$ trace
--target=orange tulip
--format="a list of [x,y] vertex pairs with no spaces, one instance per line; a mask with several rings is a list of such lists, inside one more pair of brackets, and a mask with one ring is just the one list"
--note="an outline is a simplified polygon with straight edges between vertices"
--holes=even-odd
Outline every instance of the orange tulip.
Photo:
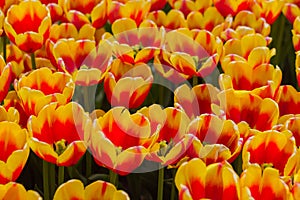
[[11,6],[7,14],[4,22],[4,26],[5,32],[9,39],[21,49],[27,53],[32,53],[41,48],[44,43],[49,36],[49,32],[51,24],[51,19],[49,11],[40,1],[34,0],[27,0],[20,3],[21,4]]
[[104,166],[122,175],[128,174],[140,166],[148,152],[148,151],[144,145],[149,137],[151,137],[151,132],[149,120],[145,116],[140,113],[136,113],[131,115],[127,109],[123,107],[114,107],[102,116],[95,120],[94,123],[93,133],[90,138],[90,148],[96,163],[101,166]]
[[176,174],[175,178],[175,182],[176,186],[179,191],[179,200],[206,199],[231,199],[235,200],[240,199],[240,189],[239,178],[230,165],[226,162],[215,163],[207,166],[205,164],[202,160],[196,158],[182,164],[179,168]]
[[262,169],[259,165],[253,164],[248,167],[241,175],[240,181],[241,185],[241,199],[292,199],[292,197],[288,186],[279,175],[279,170],[269,167]]
[[38,193],[38,192],[31,190],[26,191],[26,190],[22,184],[17,183],[13,182],[10,182],[4,185],[0,185],[0,192],[1,190],[0,198],[1,200],[8,199],[16,199],[33,200],[42,200],[41,196]]
[[[149,66],[143,63],[139,63],[133,66],[128,64],[124,63],[118,59],[117,59],[112,62],[109,71],[104,81],[104,90],[106,94],[108,100],[112,106],[123,106],[129,108],[137,108],[143,103],[147,96],[151,88],[153,80],[153,77]],[[121,65],[123,69],[119,70]]]
[[279,111],[278,106],[275,101],[269,98],[263,99],[256,95],[250,93],[246,91],[234,91],[233,89],[230,89],[220,92],[218,96],[220,100],[220,107],[216,106],[214,108],[215,113],[225,115],[224,118],[233,120],[236,123],[243,121],[247,122],[251,128],[254,128],[262,131],[271,129],[277,122],[279,115]]
[[258,131],[255,135],[250,137],[245,143],[242,153],[243,159],[243,169],[247,169],[251,164],[256,163],[263,167],[270,166],[278,169],[280,174],[283,175],[286,165],[291,156],[296,152],[295,139],[290,131],[284,131],[280,132],[275,130],[267,130],[269,131],[260,132]]
[[[36,70],[35,70],[29,74],[23,76],[17,81],[15,81],[15,89],[18,95],[21,100],[23,108],[29,117],[32,114],[37,115],[38,113],[43,107],[51,102],[58,102],[59,105],[63,105],[69,102],[72,97],[74,90],[74,83],[71,76],[65,73],[57,72],[53,73],[50,69],[46,68],[41,68]],[[50,83],[49,80],[53,80]]]
[[27,127],[29,132],[29,138],[28,142],[30,147],[35,154],[42,159],[48,162],[53,163],[59,166],[71,166],[76,164],[86,151],[86,144],[88,141],[88,137],[92,123],[89,116],[79,104],[72,102],[58,108],[56,103],[54,103],[47,105],[41,110],[37,116],[31,116],[28,121]]
[[2,56],[0,54],[0,103],[5,98],[9,90],[10,85],[12,80],[12,69],[11,65],[6,65],[4,60]]
[[14,181],[18,178],[22,171],[25,165],[29,155],[29,147],[27,144],[27,133],[26,129],[22,129],[17,123],[13,122],[6,121],[2,121],[0,124],[0,141],[1,145],[0,166],[1,164],[0,171],[0,184],[5,184],[10,181]]
[[59,186],[54,195],[54,196],[53,200],[62,200],[60,199],[69,200],[74,200],[72,199],[82,200],[129,200],[129,197],[126,192],[125,192],[121,190],[117,190],[116,188],[113,184],[99,180],[92,183],[85,187],[81,181],[74,179],[72,179],[63,184]]
[[207,164],[209,164],[223,161],[225,160],[230,162],[234,160],[238,156],[242,149],[243,138],[240,138],[240,134],[237,125],[233,121],[229,120],[223,120],[212,114],[203,114],[198,117],[192,121],[189,125],[187,129],[187,133],[191,134],[196,136],[191,147],[192,152],[194,152],[194,155],[187,155],[190,157],[195,157],[200,158]]
[[174,102],[179,104],[184,110],[187,115],[191,118],[195,118],[201,114],[208,113],[212,113],[211,106],[212,103],[219,105],[219,101],[217,97],[218,92],[219,94],[219,89],[210,84],[201,84],[197,85],[192,88],[189,88],[185,83],[184,85],[177,87],[174,93]]

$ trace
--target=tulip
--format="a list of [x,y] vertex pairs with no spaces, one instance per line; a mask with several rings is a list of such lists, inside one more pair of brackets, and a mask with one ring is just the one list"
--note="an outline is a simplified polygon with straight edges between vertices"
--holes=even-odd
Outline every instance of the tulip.
[[189,88],[185,83],[184,85],[177,87],[174,93],[174,102],[179,104],[184,110],[187,115],[191,118],[195,118],[201,114],[208,113],[206,114],[212,113],[211,106],[212,103],[218,105],[219,105],[219,101],[217,97],[218,92],[219,94],[219,89],[210,84],[201,84],[197,85],[192,88]]
[[299,27],[300,23],[300,17],[298,17],[294,20],[292,32],[293,36],[292,39],[295,51],[299,51],[300,49],[300,31]]
[[85,187],[81,181],[74,179],[72,179],[61,185],[60,185],[56,191],[53,199],[56,200],[60,200],[62,199],[69,200],[73,199],[84,200],[129,200],[129,197],[126,192],[125,192],[121,190],[117,190],[116,188],[113,184],[103,181],[99,180],[92,183]]
[[[153,80],[153,77],[149,66],[143,63],[139,63],[135,65],[129,65],[117,59],[112,62],[109,71],[104,81],[104,90],[107,96],[108,101],[110,102],[112,106],[124,106],[128,108],[136,108],[142,104],[147,96],[151,88]],[[119,69],[121,65],[123,69]]]
[[10,85],[12,80],[12,69],[11,65],[6,65],[4,60],[2,56],[0,56],[0,103],[5,98],[9,90]]
[[0,184],[5,184],[11,181],[16,181],[26,164],[29,154],[29,147],[27,143],[27,133],[26,129],[22,129],[17,123],[8,121],[2,121],[0,124],[0,134],[1,138],[0,141],[1,145],[0,166],[1,164],[0,171]]
[[229,120],[223,120],[212,114],[202,114],[191,122],[188,127],[186,132],[189,134],[195,135],[196,137],[193,141],[191,148],[196,148],[188,150],[194,152],[194,155],[187,155],[190,157],[196,157],[200,158],[207,164],[219,162],[226,160],[229,162],[233,161],[239,154],[242,149],[243,138],[240,138],[240,135],[238,127],[233,121]]
[[21,4],[11,6],[7,14],[4,22],[4,26],[5,32],[9,39],[15,44],[23,51],[27,53],[32,53],[41,48],[44,43],[49,36],[49,32],[51,24],[51,19],[49,11],[40,1],[34,0],[27,0],[20,3]]
[[[286,130],[281,132],[274,130],[267,130],[269,131],[259,132],[253,136],[252,136],[246,141],[242,152],[243,160],[243,169],[247,169],[251,164],[256,163],[264,167],[270,166],[275,168],[279,170],[280,175],[283,175],[285,167],[288,162],[289,158],[296,152],[295,140],[291,132]],[[267,154],[263,152],[268,152]]]
[[144,144],[146,144],[147,139],[151,137],[151,132],[149,120],[145,116],[140,113],[136,113],[131,115],[127,109],[123,107],[114,107],[102,116],[94,120],[93,129],[93,133],[90,138],[90,148],[95,161],[100,166],[104,166],[121,175],[125,175],[131,172],[140,166],[148,152]]
[[293,87],[289,85],[282,85],[284,86],[280,86],[279,89],[277,96],[275,97],[278,104],[279,109],[280,113],[280,116],[283,116],[289,114],[298,114],[300,113],[299,104],[300,106],[299,96],[300,98],[300,93]]
[[61,166],[71,166],[76,164],[86,151],[86,144],[88,141],[88,137],[91,126],[91,120],[88,115],[79,104],[72,102],[59,107],[54,103],[47,105],[41,110],[37,116],[32,116],[29,118],[27,126],[29,131],[29,139],[28,143],[32,150],[37,156],[46,161]]
[[179,10],[186,16],[193,11],[197,11],[202,12],[202,13],[212,5],[212,0],[204,1],[198,0],[194,1],[190,0],[169,0],[169,3],[171,7],[177,10]]
[[264,18],[268,24],[273,24],[281,13],[282,10],[284,5],[284,1],[276,0],[257,0],[259,1],[255,1],[255,3],[253,3],[252,2],[251,9],[256,15]]
[[275,101],[269,98],[262,99],[262,98],[256,95],[250,93],[246,91],[236,91],[232,89],[221,91],[218,96],[220,101],[220,107],[214,105],[214,113],[224,115],[225,119],[230,119],[237,123],[244,121],[248,123],[250,127],[262,131],[271,129],[277,122],[279,115],[279,111],[278,106]]
[[213,3],[214,5],[219,11],[223,16],[231,15],[234,16],[241,11],[244,10],[248,9],[250,5],[248,0],[224,0],[226,1],[218,0],[214,0]]
[[263,169],[258,165],[254,164],[248,167],[241,175],[240,181],[241,185],[241,198],[244,199],[292,199],[292,197],[288,186],[280,176],[278,170],[270,167]]
[[173,9],[167,13],[167,14],[161,10],[153,11],[148,14],[147,19],[149,19],[155,22],[155,25],[156,23],[158,27],[162,27],[162,26],[167,30],[175,30],[175,29],[187,27],[187,24],[184,15],[181,11]]
[[[74,82],[72,81],[72,77],[68,74],[60,72],[53,72],[49,69],[44,67],[36,70],[27,75],[23,75],[18,81],[15,81],[15,89],[18,95],[21,100],[23,108],[29,117],[32,114],[37,115],[38,113],[43,107],[51,102],[58,102],[59,105],[63,105],[69,102],[73,94],[74,90]],[[50,83],[49,80],[53,80]]]
[[179,200],[188,199],[190,200],[195,199],[240,199],[240,189],[239,178],[230,165],[226,162],[222,162],[216,163],[206,166],[202,160],[196,158],[182,164],[179,168],[176,174],[175,178],[175,182],[176,186],[179,191]]
[[1,193],[0,195],[0,199],[16,199],[33,200],[42,200],[41,196],[35,191],[31,190],[26,191],[26,190],[22,184],[17,183],[13,182],[10,182],[4,185],[0,185],[0,189]]
[[296,5],[298,4],[291,3],[287,3],[289,2],[285,3],[283,7],[282,12],[289,21],[292,25],[293,24],[295,19],[300,15],[300,10],[298,6]]

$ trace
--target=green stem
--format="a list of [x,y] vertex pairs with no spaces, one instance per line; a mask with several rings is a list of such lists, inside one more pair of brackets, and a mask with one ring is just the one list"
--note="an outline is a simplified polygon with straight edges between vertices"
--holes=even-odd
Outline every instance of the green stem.
[[31,55],[31,58],[32,70],[35,70],[36,68],[35,55],[34,53],[29,54]]
[[198,77],[197,76],[193,76],[193,87],[197,85],[198,85]]
[[275,47],[277,52],[276,53],[276,57],[274,59],[274,64],[279,65],[280,63],[282,48],[281,49],[282,45],[282,44],[284,33],[285,28],[284,27],[285,21],[285,17],[282,15],[280,15],[279,18],[280,21],[279,22],[275,28],[276,30],[274,31],[278,31],[278,34],[276,38],[272,38],[277,40],[276,41]]
[[111,170],[110,171],[110,183],[111,183],[117,187],[117,186],[118,182],[117,184],[118,180],[118,174]]
[[44,200],[50,200],[49,184],[49,166],[47,161],[43,160],[43,184],[44,196]]
[[56,176],[55,169],[55,165],[51,163],[48,163],[49,167],[49,182],[50,194],[50,198],[52,199],[54,195],[56,187],[55,188]]
[[63,182],[64,184],[64,166],[59,166],[58,169],[58,186],[62,184]]
[[173,183],[172,181],[171,195],[170,200],[175,200],[176,194],[175,179],[176,172],[177,170],[176,169],[172,169]]
[[87,177],[91,176],[92,172],[92,156],[87,150],[86,155],[86,177]]
[[159,86],[159,103],[162,107],[164,104],[164,86],[160,85]]
[[3,50],[3,57],[6,63],[6,59],[7,55],[6,50],[7,38],[4,34],[4,36],[2,36],[2,40]]
[[236,158],[232,164],[233,167],[239,176],[241,174],[243,170],[242,169],[242,165],[243,163],[242,158],[242,154],[241,152],[237,158]]
[[163,200],[163,195],[164,179],[164,167],[161,167],[158,172],[158,189],[157,196],[157,200]]

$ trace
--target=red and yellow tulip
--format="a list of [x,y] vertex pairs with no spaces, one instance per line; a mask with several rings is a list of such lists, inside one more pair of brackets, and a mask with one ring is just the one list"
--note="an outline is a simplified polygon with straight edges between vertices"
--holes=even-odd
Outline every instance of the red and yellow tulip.
[[0,124],[0,141],[1,145],[0,166],[0,184],[5,184],[11,181],[17,180],[23,169],[27,161],[29,154],[29,147],[27,143],[27,133],[26,129],[22,129],[17,123],[8,121],[2,121]]
[[124,2],[124,3],[112,0],[108,0],[108,8],[107,14],[108,20],[112,23],[116,20],[122,18],[130,18],[132,19],[139,25],[147,15],[150,10],[151,5],[151,1],[147,0],[131,0]]
[[27,53],[32,53],[41,48],[44,43],[49,36],[50,29],[51,23],[51,19],[49,11],[47,7],[37,0],[25,0],[27,1],[22,1],[17,5],[12,5],[7,14],[4,23],[4,29],[6,34],[10,40],[12,42],[18,46],[21,50]]
[[212,0],[205,1],[197,0],[168,0],[169,3],[171,7],[177,10],[179,10],[186,16],[193,11],[198,11],[202,13],[212,5]]
[[121,190],[117,190],[115,186],[113,184],[103,181],[99,180],[92,183],[84,187],[83,183],[80,180],[72,179],[68,181],[59,186],[54,195],[54,196],[53,200],[62,200],[60,199],[69,200],[75,200],[73,199],[82,200],[129,200],[129,197],[127,193]]
[[289,85],[282,85],[284,86],[280,86],[278,92],[276,99],[276,101],[277,101],[280,113],[280,116],[283,116],[289,114],[300,114],[300,106],[299,108],[300,102],[300,92],[299,92],[293,87]]
[[214,5],[219,11],[223,16],[231,15],[234,16],[238,13],[243,10],[245,10],[249,9],[250,3],[248,0],[224,0],[226,1],[220,0],[213,0],[213,3]]
[[156,23],[158,27],[164,27],[167,31],[170,30],[174,30],[179,28],[183,28],[187,27],[187,24],[184,15],[181,11],[173,9],[167,13],[167,14],[161,10],[153,11],[148,14],[147,19],[149,19],[155,22],[155,25]]
[[256,1],[251,3],[251,9],[256,15],[257,16],[264,18],[268,24],[273,24],[281,13],[282,10],[284,5],[285,1],[281,0],[256,0]]
[[237,126],[233,121],[229,120],[223,120],[215,115],[211,114],[202,114],[190,123],[187,129],[187,133],[197,136],[193,140],[191,148],[190,147],[189,151],[194,153],[194,155],[187,155],[191,158],[195,157],[200,158],[204,161],[207,165],[212,163],[221,162],[225,160],[230,162],[234,160],[238,155],[242,149],[243,138],[240,138],[239,130]]
[[80,105],[74,102],[72,102],[58,108],[56,103],[54,103],[47,105],[41,110],[37,116],[31,116],[28,121],[27,125],[29,133],[29,138],[28,142],[30,147],[35,154],[42,159],[48,162],[53,163],[59,166],[71,166],[76,164],[85,153],[92,122],[89,116]]
[[59,0],[39,0],[45,5],[46,5],[49,10],[51,18],[53,23],[58,22],[63,20],[63,8],[58,4]]
[[5,107],[1,106],[0,107],[0,122],[3,121],[8,121],[12,122],[19,123],[20,115],[18,111],[18,110],[13,107],[11,107],[6,110]]
[[240,181],[241,187],[241,199],[292,199],[292,196],[289,190],[288,186],[281,177],[278,170],[270,167],[263,169],[257,164],[253,164],[248,167],[241,175]]
[[205,77],[212,73],[216,66],[222,53],[223,45],[220,39],[208,31],[204,30],[194,30],[190,31],[187,29],[179,29],[171,31],[166,34],[166,48],[171,54],[170,60],[174,68],[181,73],[191,76]]
[[228,198],[236,200],[240,199],[240,187],[239,178],[230,165],[226,162],[215,163],[207,166],[205,164],[202,160],[196,158],[182,164],[179,168],[176,174],[175,179],[175,183],[177,188],[179,192],[179,200],[205,199],[228,199]]
[[212,113],[211,106],[212,103],[218,105],[219,105],[219,100],[217,96],[218,92],[219,94],[219,89],[210,84],[201,84],[197,85],[192,88],[189,88],[188,85],[184,84],[184,85],[177,87],[174,93],[174,102],[179,104],[184,110],[187,115],[191,118],[195,118],[201,114],[208,113],[206,114]]
[[262,131],[271,129],[277,122],[279,115],[279,111],[277,103],[273,100],[269,98],[262,99],[262,98],[254,94],[252,94],[246,91],[236,91],[232,89],[228,89],[220,92],[218,96],[220,101],[220,106],[215,106],[213,111],[217,114],[222,114],[226,119],[230,119],[237,123],[244,121],[248,123],[250,127]]
[[126,108],[122,107],[115,107],[94,121],[93,132],[90,138],[90,148],[96,163],[101,166],[104,166],[122,175],[128,174],[140,166],[148,152],[147,148],[143,146],[151,136],[151,129],[149,120],[145,116],[140,113],[130,114]]
[[2,56],[0,54],[0,103],[5,98],[9,90],[10,85],[12,80],[12,69],[11,65],[6,65],[6,64]]
[[296,152],[295,140],[291,132],[287,130],[281,132],[274,130],[267,130],[269,131],[260,132],[258,131],[255,135],[250,137],[245,143],[242,153],[243,159],[243,169],[247,169],[252,164],[257,163],[262,167],[266,167],[270,166],[275,168],[279,170],[280,175],[283,175],[286,165],[291,156]]
[[25,187],[21,184],[14,182],[10,182],[4,185],[0,185],[0,199],[2,200],[9,199],[13,199],[18,200],[16,199],[33,200],[42,200],[42,198],[39,194],[38,192],[31,190],[26,191]]
[[292,38],[295,51],[299,51],[300,49],[300,27],[299,29],[300,23],[300,16],[298,17],[294,20],[292,32],[293,36]]
[[152,72],[149,66],[143,63],[139,63],[135,65],[127,64],[116,58],[112,63],[104,81],[104,90],[106,94],[108,100],[112,106],[124,106],[128,108],[137,108],[143,103],[147,96],[151,88],[153,80]]
[[298,17],[296,16],[300,16],[300,10],[297,4],[293,3],[286,2],[283,7],[282,12],[285,16],[290,22],[291,23],[293,24],[295,19]]
[[[193,136],[185,132],[190,120],[183,110],[179,108],[173,107],[168,107],[163,110],[155,105],[153,105],[148,108],[141,109],[139,112],[145,113],[145,114],[149,119],[152,129],[158,130],[157,135],[150,146],[150,152],[146,159],[151,161],[156,162],[163,166],[173,165],[177,165],[180,160],[185,157],[185,153],[191,143]],[[157,115],[153,114],[155,113],[160,113]]]
[[[58,102],[59,105],[63,105],[67,103],[71,100],[74,90],[74,82],[72,81],[72,77],[68,74],[60,72],[53,72],[48,68],[44,67],[36,70],[26,75],[24,75],[17,81],[15,81],[15,89],[22,103],[24,109],[28,116],[32,115],[37,115],[38,113],[43,107],[51,102]],[[48,81],[51,80],[51,82]]]

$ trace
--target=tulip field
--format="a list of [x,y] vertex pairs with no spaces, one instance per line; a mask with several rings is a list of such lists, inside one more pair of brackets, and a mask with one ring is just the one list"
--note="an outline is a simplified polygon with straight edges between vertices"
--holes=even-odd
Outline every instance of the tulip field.
[[300,0],[0,0],[0,200],[182,200],[212,199],[216,200],[300,200]]

